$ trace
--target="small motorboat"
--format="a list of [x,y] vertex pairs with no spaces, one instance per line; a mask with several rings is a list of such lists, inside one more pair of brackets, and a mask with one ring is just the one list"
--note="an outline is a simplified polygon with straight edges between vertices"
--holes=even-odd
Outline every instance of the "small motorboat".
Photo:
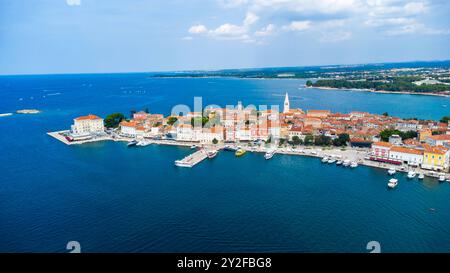
[[397,174],[396,173],[396,169],[395,168],[391,168],[388,170],[388,174],[391,175]]
[[343,163],[343,161],[342,160],[338,160],[336,163],[336,165],[342,165]]
[[240,157],[244,155],[246,152],[246,151],[240,148],[235,152],[235,156],[238,157]]
[[416,172],[412,171],[409,171],[407,175],[408,178],[411,179],[415,178],[416,176]]
[[322,163],[327,163],[329,159],[326,155],[325,157],[322,158]]
[[132,147],[137,145],[138,143],[138,141],[137,140],[133,140],[127,143],[128,148],[129,147]]
[[197,148],[197,144],[196,146],[195,144],[190,147],[192,149],[196,149]]
[[418,179],[423,180],[425,177],[426,176],[422,173],[420,173],[418,177]]
[[218,151],[216,150],[211,150],[207,152],[207,157],[210,159],[214,158],[218,153]]
[[270,150],[272,151],[267,151],[264,156],[266,160],[267,160],[271,159],[274,155],[275,154],[275,150]]
[[332,164],[336,162],[336,159],[332,158],[330,158],[327,162],[328,164]]
[[440,183],[441,182],[444,182],[446,179],[445,175],[439,175],[438,179]]
[[398,180],[394,178],[393,178],[391,179],[390,179],[388,183],[388,187],[392,189],[396,187],[398,184]]
[[350,160],[344,160],[343,162],[343,166],[347,167],[350,166],[351,162]]
[[351,168],[355,168],[358,167],[358,163],[354,161],[352,162],[351,162],[350,166]]

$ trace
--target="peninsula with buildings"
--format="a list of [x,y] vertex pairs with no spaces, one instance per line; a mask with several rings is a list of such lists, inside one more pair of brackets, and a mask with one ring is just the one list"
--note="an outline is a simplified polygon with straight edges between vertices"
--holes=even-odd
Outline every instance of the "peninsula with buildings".
[[254,79],[260,78],[279,79],[307,79],[306,87],[313,87],[321,89],[356,90],[390,93],[421,94],[425,95],[450,96],[450,61],[437,61],[433,62],[382,63],[376,64],[342,65],[302,67],[291,67],[248,69],[236,69],[212,71],[193,71],[166,73],[157,73],[151,75],[154,77],[232,77]]
[[310,110],[294,109],[290,107],[289,95],[286,93],[282,111],[271,109],[260,110],[250,107],[244,107],[240,101],[236,107],[219,108],[207,107],[201,111],[175,114],[167,116],[146,111],[134,112],[128,119],[121,113],[111,114],[104,119],[92,114],[75,118],[70,130],[51,132],[47,134],[69,145],[73,145],[99,141],[125,141],[129,147],[157,144],[187,146],[192,148],[195,152],[186,158],[174,161],[176,166],[185,167],[192,167],[207,158],[214,158],[220,150],[232,151],[236,153],[236,157],[241,157],[247,152],[258,152],[265,153],[265,158],[269,159],[277,153],[284,154],[320,157],[324,163],[341,165],[355,168],[360,164],[389,170],[389,175],[398,172],[407,172],[409,178],[429,176],[437,178],[441,181],[449,180],[450,146],[450,117],[444,117],[439,121],[429,120],[403,119],[385,114],[377,114],[355,111],[348,113],[333,113],[329,110]]

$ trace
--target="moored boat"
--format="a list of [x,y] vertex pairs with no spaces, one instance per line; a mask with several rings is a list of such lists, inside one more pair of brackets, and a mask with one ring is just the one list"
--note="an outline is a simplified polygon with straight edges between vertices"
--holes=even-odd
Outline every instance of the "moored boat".
[[238,149],[235,153],[235,156],[238,157],[242,156],[247,152],[243,149],[242,148]]
[[423,178],[424,180],[424,176],[425,177],[423,173],[420,173],[418,177],[418,179],[422,180]]
[[343,166],[348,167],[349,165],[350,167],[351,161],[347,159],[348,160],[344,160],[343,162]]
[[196,149],[198,146],[194,144],[195,145],[193,145],[189,148],[193,149]]
[[388,174],[391,175],[397,174],[396,173],[396,169],[395,168],[391,168],[388,170]]
[[208,158],[212,159],[213,158],[218,154],[218,151],[216,150],[211,150],[207,152],[207,154]]
[[267,151],[264,156],[266,160],[267,160],[271,159],[274,155],[275,154],[275,150],[269,150],[271,151]]
[[137,145],[138,141],[134,140],[133,140],[127,143],[128,148],[129,147],[132,147]]
[[327,163],[329,159],[330,158],[326,156],[322,158],[322,163]]
[[358,163],[354,161],[352,162],[351,162],[350,166],[351,168],[355,168],[358,167]]
[[441,174],[441,176],[440,174],[438,178],[439,182],[444,182],[446,179],[445,175]]
[[343,161],[342,160],[338,160],[336,163],[336,165],[342,165],[343,163]]
[[396,187],[398,184],[398,180],[394,178],[393,178],[391,179],[390,179],[388,183],[388,187],[392,189]]
[[412,171],[409,171],[407,175],[408,178],[411,179],[415,178],[416,176],[416,172]]
[[330,158],[327,163],[330,164],[332,164],[336,162],[336,159],[332,158]]

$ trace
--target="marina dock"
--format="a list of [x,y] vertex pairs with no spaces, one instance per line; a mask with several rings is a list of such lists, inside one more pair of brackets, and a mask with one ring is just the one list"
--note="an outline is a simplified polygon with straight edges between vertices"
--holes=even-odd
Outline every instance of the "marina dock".
[[187,167],[191,168],[202,161],[207,158],[207,151],[203,149],[201,149],[180,160],[176,160],[175,163],[176,166],[181,167]]

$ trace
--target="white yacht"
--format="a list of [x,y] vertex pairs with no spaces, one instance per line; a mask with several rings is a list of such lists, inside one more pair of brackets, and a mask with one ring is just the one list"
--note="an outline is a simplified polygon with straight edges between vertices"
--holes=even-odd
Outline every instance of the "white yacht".
[[416,173],[413,171],[409,171],[407,175],[408,178],[411,179],[412,179],[416,177]]
[[425,177],[423,173],[420,173],[418,177],[418,179],[422,180],[423,178],[424,180],[424,176]]
[[329,164],[332,164],[336,162],[336,159],[332,158],[328,158],[330,159],[326,162]]
[[196,149],[197,148],[197,144],[196,146],[195,144],[190,147],[192,149]]
[[327,163],[329,159],[326,155],[325,157],[322,158],[322,162],[325,163]]
[[441,176],[440,174],[438,178],[439,182],[444,182],[446,178],[445,179],[445,175],[441,174]]
[[343,161],[342,160],[338,160],[336,163],[336,165],[342,165],[343,163]]
[[275,150],[270,150],[266,152],[264,156],[266,160],[267,160],[271,159],[274,155],[275,154]]
[[351,162],[351,161],[347,159],[343,161],[343,166],[347,167],[350,166]]
[[395,188],[398,184],[398,180],[394,178],[390,179],[388,183],[388,187],[392,189],[393,188]]
[[207,157],[211,159],[215,157],[218,153],[218,151],[216,150],[211,150],[207,152]]
[[388,174],[391,175],[397,174],[396,173],[396,169],[395,168],[391,168],[388,170]]
[[358,163],[354,161],[352,162],[351,162],[350,166],[351,168],[355,168],[358,167]]

